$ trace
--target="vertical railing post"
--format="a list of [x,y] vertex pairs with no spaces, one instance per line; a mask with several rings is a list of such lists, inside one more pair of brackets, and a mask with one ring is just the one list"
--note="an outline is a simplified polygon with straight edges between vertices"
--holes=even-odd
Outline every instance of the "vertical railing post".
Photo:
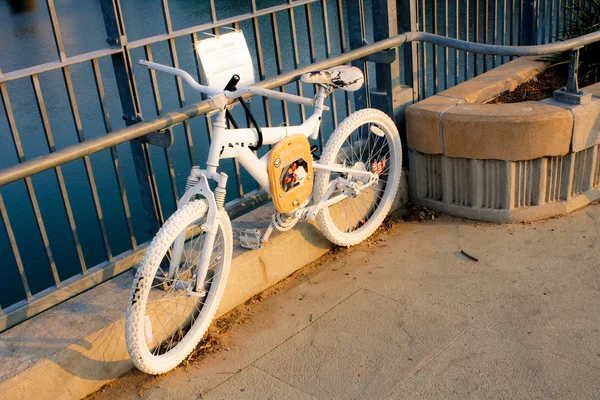
[[521,28],[520,41],[520,45],[537,45],[537,15],[539,4],[539,0],[523,0],[522,4],[521,23],[520,30]]
[[[400,50],[396,48],[370,56],[366,59],[375,63],[375,68],[377,85],[370,93],[372,106],[386,112],[398,125],[402,127],[404,112],[407,104],[414,101],[418,85],[418,80],[416,76],[417,48],[409,44],[404,49],[404,65],[408,87],[402,85],[400,73]],[[398,34],[398,10],[395,0],[372,0],[373,28],[373,38],[375,42]],[[410,10],[411,4],[414,8],[412,15],[408,17],[408,30],[416,29],[416,0],[402,0],[399,2],[404,15],[404,10]],[[412,19],[414,24],[409,23]],[[409,95],[407,99],[407,89]]]
[[[350,50],[354,50],[363,46],[366,44],[366,37],[364,15],[364,5],[362,0],[346,0],[346,11],[348,26],[348,35]],[[365,86],[354,92],[354,102],[355,110],[359,110],[370,106],[367,89],[368,85],[368,69],[364,59],[358,59],[351,62],[352,65],[361,69],[365,75]]]
[[[403,46],[402,47],[404,61],[402,67],[404,69],[405,77],[404,84],[413,88],[413,99],[416,100],[421,97],[421,89],[419,85],[420,80],[419,77],[418,42],[412,42]],[[401,32],[419,31],[418,14],[418,9],[417,0],[399,0],[398,17],[398,22],[401,28]],[[424,46],[424,42],[419,45]]]
[[[414,102],[418,95],[419,86],[418,71],[418,58],[417,47],[415,43],[403,45],[401,49],[396,48],[370,56],[369,60],[375,62],[376,76],[376,88],[370,92],[372,106],[386,112],[394,121],[400,130],[402,141],[406,144],[405,121],[405,109]],[[374,41],[379,41],[398,34],[399,24],[404,31],[418,31],[417,16],[417,4],[415,0],[372,0],[373,32]],[[401,50],[404,56],[402,65],[405,75],[405,86],[401,80],[400,54]],[[406,152],[403,159],[407,161]],[[402,21],[398,20],[401,15]]]
[[[377,58],[372,57],[369,59],[375,62],[376,78],[376,86],[370,93],[373,107],[380,109],[385,112],[396,121],[397,117],[394,109],[397,102],[396,93],[401,84],[400,77],[399,49],[395,48],[383,53],[376,54]],[[379,41],[398,34],[398,25],[396,1],[392,0],[372,0],[373,36],[374,41]],[[387,53],[387,60],[382,56]]]
[[[128,126],[139,122],[141,115],[141,109],[137,94],[136,85],[131,68],[130,54],[127,48],[127,39],[123,23],[120,7],[118,0],[100,0],[107,36],[107,42],[111,47],[122,49],[117,53],[111,55],[116,82],[123,111],[123,118]],[[148,226],[148,231],[152,235],[157,232],[163,219],[154,175],[152,169],[147,145],[137,139],[129,142],[132,153],[135,169]]]
[[572,50],[569,54],[569,61],[568,78],[566,86],[566,91],[575,94],[579,94],[578,79],[578,73],[580,50],[579,48]]
[[568,78],[566,86],[553,92],[553,99],[557,101],[569,104],[581,105],[586,104],[592,101],[592,94],[584,92],[579,90],[578,81],[579,52],[581,48],[577,48],[570,51],[569,58]]

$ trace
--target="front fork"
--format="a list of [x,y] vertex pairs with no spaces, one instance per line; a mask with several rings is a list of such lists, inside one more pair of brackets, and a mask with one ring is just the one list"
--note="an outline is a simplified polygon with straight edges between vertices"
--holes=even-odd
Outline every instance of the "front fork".
[[[218,228],[217,218],[219,213],[224,211],[224,203],[226,191],[227,175],[224,173],[218,173],[215,171],[201,170],[197,167],[193,167],[188,181],[198,182],[187,189],[179,202],[178,208],[182,207],[198,195],[204,197],[208,203],[208,211],[205,223],[201,226],[201,230],[205,232],[201,252],[199,264],[196,276],[195,288],[188,288],[190,294],[203,295],[204,293],[203,286],[208,270],[214,244]],[[169,278],[174,279],[181,260],[186,239],[186,229],[175,240],[173,246],[171,260],[169,266]],[[217,186],[214,193],[210,188],[208,181],[209,178],[217,182]]]

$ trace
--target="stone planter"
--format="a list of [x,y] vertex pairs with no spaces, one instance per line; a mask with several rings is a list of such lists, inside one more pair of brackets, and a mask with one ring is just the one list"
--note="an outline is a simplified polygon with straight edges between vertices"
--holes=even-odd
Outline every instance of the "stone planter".
[[513,61],[409,107],[406,116],[410,171],[409,186],[413,203],[467,218],[500,222],[514,222],[538,219],[565,213],[581,207],[600,197],[600,163],[597,158],[600,141],[600,83],[581,89],[594,95],[591,101],[581,105],[572,105],[550,99],[539,102],[526,102],[510,104],[483,104],[504,91],[512,89],[543,71],[545,64],[527,56]]

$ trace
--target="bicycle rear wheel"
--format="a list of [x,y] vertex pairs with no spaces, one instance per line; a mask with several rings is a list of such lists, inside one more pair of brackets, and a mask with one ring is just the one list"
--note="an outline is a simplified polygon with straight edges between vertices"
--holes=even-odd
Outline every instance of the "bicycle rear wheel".
[[[221,213],[217,219],[218,231],[211,252],[209,267],[203,286],[203,294],[193,293],[189,289],[195,289],[196,275],[201,253],[208,250],[203,248],[203,240],[207,234],[199,228],[205,221],[208,202],[201,200],[188,203],[174,213],[166,222],[151,243],[134,279],[127,309],[126,320],[126,342],[129,353],[135,365],[144,372],[151,374],[162,374],[176,367],[192,352],[205,333],[214,317],[224,291],[230,267],[232,250],[232,234],[230,221],[226,213]],[[183,232],[187,235],[173,278],[169,278],[169,269],[174,242]]]
[[[320,163],[327,165],[335,165],[372,172],[378,175],[378,181],[362,190],[356,198],[349,197],[322,210],[317,214],[317,220],[324,235],[335,244],[343,246],[350,246],[360,243],[375,232],[389,212],[397,193],[400,181],[402,165],[402,153],[400,137],[393,121],[384,113],[375,109],[364,109],[351,114],[340,124],[326,144]],[[314,198],[318,199],[326,193],[331,182],[340,177],[352,180],[360,186],[365,184],[363,175],[357,175],[319,170],[315,179]],[[336,188],[330,198],[342,193]]]

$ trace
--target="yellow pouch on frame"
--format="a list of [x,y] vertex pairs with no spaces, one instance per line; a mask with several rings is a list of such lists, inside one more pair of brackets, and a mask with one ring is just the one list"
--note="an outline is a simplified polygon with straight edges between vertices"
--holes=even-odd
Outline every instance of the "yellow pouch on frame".
[[308,199],[312,192],[314,179],[312,160],[312,155],[310,151],[310,145],[306,136],[299,134],[288,136],[274,145],[270,153],[268,167],[268,172],[273,201],[276,210],[281,213],[287,213],[293,211],[306,200]]

